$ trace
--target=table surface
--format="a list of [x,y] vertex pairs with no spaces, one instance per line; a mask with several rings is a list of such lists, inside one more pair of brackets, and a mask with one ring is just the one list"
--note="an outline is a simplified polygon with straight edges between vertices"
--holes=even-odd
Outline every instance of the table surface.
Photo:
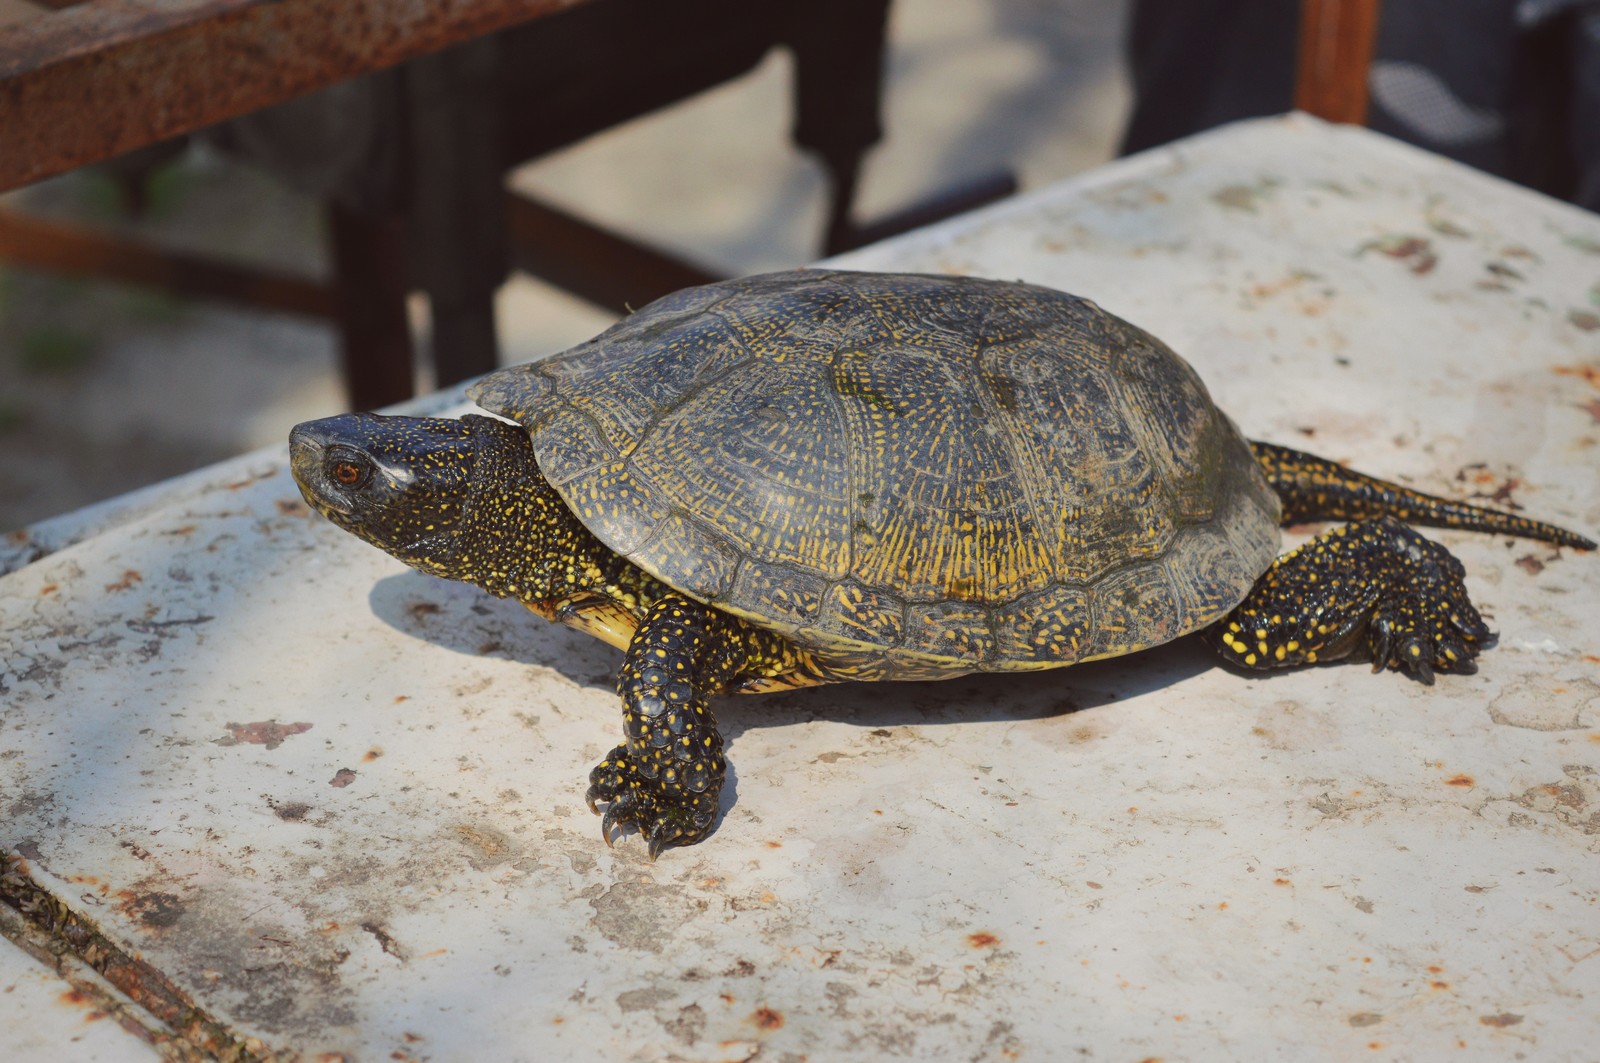
[[[618,735],[614,651],[475,590],[418,575],[306,512],[276,448],[119,503],[45,524],[9,543],[14,571],[1,579],[0,847],[21,855],[12,873],[99,936],[98,948],[137,957],[135,996],[192,1000],[211,1037],[287,1054],[434,1059],[936,1059],[1593,1058],[1600,1019],[1600,557],[1495,537],[1443,532],[1500,639],[1477,674],[1422,684],[1345,665],[1249,679],[1220,668],[1197,639],[1061,672],[815,690],[719,701],[733,767],[721,824],[708,843],[649,862],[636,836],[607,850],[581,796],[586,772]],[[1089,295],[1183,351],[1244,430],[1452,496],[1489,496],[1593,535],[1600,522],[1600,219],[1365,132],[1295,116],[1228,127],[837,260],[837,265],[1016,277]],[[0,1054],[86,1019],[83,1007],[0,965]],[[137,1058],[143,1045],[82,1045],[85,1058]]]
[[26,0],[0,0],[0,126],[6,145],[0,153],[0,192],[174,137],[581,2],[577,0],[81,0],[53,11]]

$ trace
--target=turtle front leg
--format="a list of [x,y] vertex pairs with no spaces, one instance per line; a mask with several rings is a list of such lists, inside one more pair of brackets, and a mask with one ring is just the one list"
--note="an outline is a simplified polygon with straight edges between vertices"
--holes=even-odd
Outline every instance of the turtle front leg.
[[1471,673],[1477,669],[1473,661],[1490,633],[1465,591],[1463,566],[1449,551],[1389,516],[1335,527],[1277,560],[1235,610],[1207,631],[1207,637],[1229,663],[1249,669],[1266,669],[1329,661],[1363,653],[1371,658],[1375,670],[1404,669],[1428,684],[1437,672]]
[[708,698],[724,691],[749,656],[744,623],[674,592],[653,603],[632,636],[619,677],[618,690],[623,704],[625,740],[591,771],[587,800],[592,811],[607,803],[601,831],[609,846],[615,824],[634,825],[647,840],[652,860],[665,848],[694,844],[706,836],[714,824],[726,768],[720,737]]

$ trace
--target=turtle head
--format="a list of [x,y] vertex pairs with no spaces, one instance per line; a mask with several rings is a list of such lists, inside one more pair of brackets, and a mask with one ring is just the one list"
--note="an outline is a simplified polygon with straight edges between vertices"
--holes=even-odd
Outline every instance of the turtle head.
[[478,581],[474,570],[481,555],[472,531],[475,503],[531,476],[539,480],[526,434],[520,427],[472,414],[461,419],[398,417],[359,412],[298,424],[289,435],[291,472],[307,503],[330,521],[420,570],[445,577]]

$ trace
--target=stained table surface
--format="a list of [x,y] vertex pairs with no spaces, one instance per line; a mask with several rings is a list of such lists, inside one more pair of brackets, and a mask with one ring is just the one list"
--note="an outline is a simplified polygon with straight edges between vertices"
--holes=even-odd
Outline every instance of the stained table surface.
[[[1220,667],[1197,639],[1061,672],[802,691],[718,702],[733,767],[720,826],[707,843],[649,862],[636,836],[608,851],[581,797],[585,774],[619,734],[614,651],[472,589],[418,575],[306,512],[278,448],[34,530],[6,544],[12,572],[0,579],[0,851],[11,851],[6,891],[36,915],[24,938],[79,979],[51,988],[34,959],[0,941],[1,1053],[148,1059],[147,1044],[94,1017],[119,1014],[159,1042],[177,1028],[215,1050],[316,1058],[701,1060],[1422,1058],[1583,1060],[1600,1039],[1600,557],[1501,537],[1441,532],[1500,639],[1477,673],[1423,684],[1342,665],[1249,679]],[[1600,219],[1365,132],[1294,117],[1241,124],[1111,165],[1035,194],[835,260],[846,268],[915,269],[1024,279],[1084,294],[1163,337],[1189,359],[1243,430],[1454,497],[1488,498],[1595,535],[1600,517]],[[122,987],[90,983],[96,962]]]

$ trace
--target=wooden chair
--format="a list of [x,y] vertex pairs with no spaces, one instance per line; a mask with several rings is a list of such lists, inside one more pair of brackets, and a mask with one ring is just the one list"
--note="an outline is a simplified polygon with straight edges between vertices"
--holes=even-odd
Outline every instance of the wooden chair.
[[412,60],[389,79],[404,131],[395,201],[377,206],[330,201],[328,229],[334,282],[328,285],[178,254],[80,228],[0,212],[0,259],[57,271],[152,285],[183,294],[330,318],[340,331],[345,385],[352,407],[369,408],[402,400],[413,393],[413,349],[405,301],[418,288],[430,299],[434,377],[440,387],[494,368],[497,354],[492,300],[511,267],[520,268],[618,312],[686,285],[715,280],[707,271],[503,188],[511,167],[744,74],[776,46],[795,54],[793,140],[820,159],[829,176],[830,200],[821,249],[833,253],[1010,193],[1016,183],[1005,173],[873,225],[858,225],[851,213],[862,157],[881,136],[880,104],[888,0],[777,0],[755,6],[738,0],[589,0],[522,25]]

